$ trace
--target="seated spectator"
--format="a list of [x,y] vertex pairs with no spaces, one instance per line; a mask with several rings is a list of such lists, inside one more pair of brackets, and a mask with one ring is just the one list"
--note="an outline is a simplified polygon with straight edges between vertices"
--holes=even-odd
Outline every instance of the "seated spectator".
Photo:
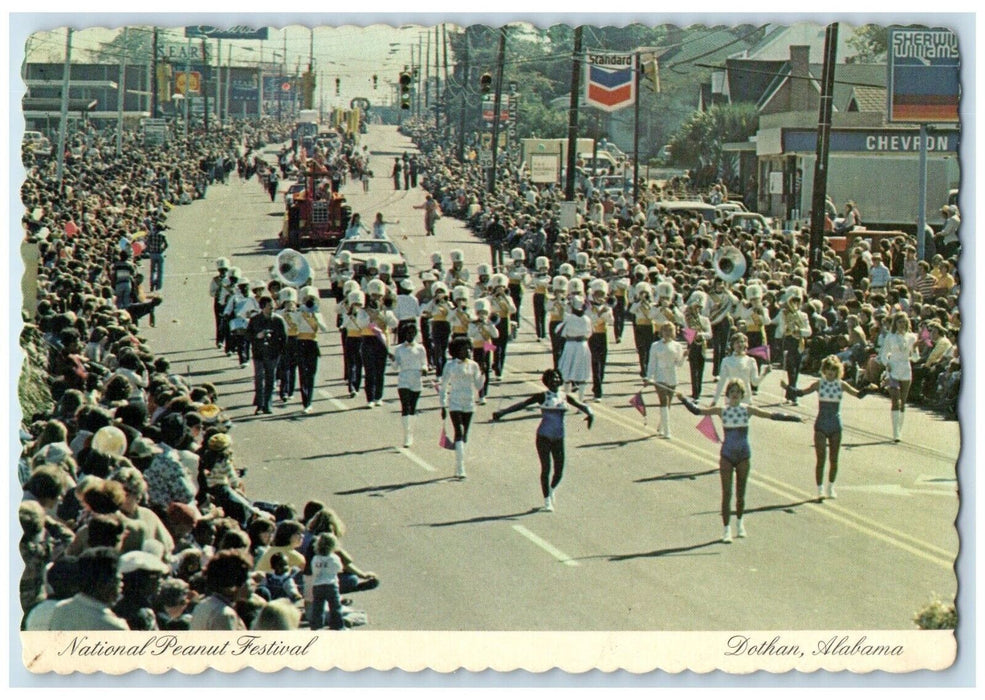
[[197,604],[192,615],[191,630],[215,631],[230,630],[246,630],[247,626],[236,611],[235,607],[236,603],[248,599],[251,594],[252,579],[251,577],[252,563],[248,556],[240,552],[232,551],[219,551],[211,558],[205,571],[205,577],[209,596]]
[[119,555],[116,551],[105,547],[97,547],[85,550],[78,559],[78,570],[79,592],[56,605],[51,617],[49,629],[53,631],[125,631],[129,629],[128,624],[110,609],[120,598],[122,583],[122,575],[118,569]]

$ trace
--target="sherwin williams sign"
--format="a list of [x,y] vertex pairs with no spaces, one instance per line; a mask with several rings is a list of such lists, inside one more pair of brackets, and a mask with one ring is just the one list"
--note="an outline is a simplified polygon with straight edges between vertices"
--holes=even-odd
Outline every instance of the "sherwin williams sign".
[[944,29],[893,28],[889,29],[888,69],[888,117],[890,122],[933,123],[959,121],[960,79],[958,41],[955,33]]

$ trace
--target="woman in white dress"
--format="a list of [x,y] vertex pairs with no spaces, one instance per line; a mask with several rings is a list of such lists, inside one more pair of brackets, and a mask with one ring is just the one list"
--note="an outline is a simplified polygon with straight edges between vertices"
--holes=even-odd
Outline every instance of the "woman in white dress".
[[887,368],[888,380],[888,388],[891,400],[891,416],[894,442],[899,442],[903,423],[906,402],[912,381],[912,372],[911,361],[914,357],[917,337],[911,330],[909,318],[904,312],[898,312],[892,316],[889,333],[883,343],[880,355],[880,362]]
[[670,439],[669,411],[675,392],[677,381],[677,368],[683,365],[685,358],[685,350],[683,345],[675,340],[676,326],[671,322],[666,322],[660,328],[660,339],[652,344],[650,349],[647,372],[644,378],[644,385],[654,384],[660,403],[661,423],[659,437],[666,439]]
[[567,314],[558,330],[559,336],[564,342],[558,366],[564,380],[576,394],[579,402],[583,401],[585,383],[591,382],[591,355],[588,340],[592,332],[591,320],[585,316],[585,301],[583,297],[577,296],[570,299],[571,312]]

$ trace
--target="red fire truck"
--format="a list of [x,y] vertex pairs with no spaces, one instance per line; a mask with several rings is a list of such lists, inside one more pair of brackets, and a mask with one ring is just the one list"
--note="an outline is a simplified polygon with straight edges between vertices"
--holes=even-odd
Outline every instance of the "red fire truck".
[[327,181],[328,172],[309,161],[309,169],[303,172],[296,183],[289,187],[285,196],[285,216],[279,239],[281,246],[301,251],[305,247],[334,246],[342,239],[351,217],[351,208],[341,193],[331,191]]

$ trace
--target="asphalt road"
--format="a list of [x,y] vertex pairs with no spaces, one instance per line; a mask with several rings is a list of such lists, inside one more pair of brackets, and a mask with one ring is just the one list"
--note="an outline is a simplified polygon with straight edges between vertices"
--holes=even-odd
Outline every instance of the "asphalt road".
[[[403,449],[394,374],[389,375],[383,407],[366,411],[364,399],[344,394],[338,333],[324,334],[313,414],[302,417],[300,402],[275,406],[273,416],[252,417],[252,373],[215,349],[208,287],[215,257],[227,256],[251,278],[265,276],[276,252],[283,205],[270,202],[255,180],[243,184],[234,175],[229,184],[211,186],[206,199],[172,211],[164,294],[156,328],[143,329],[153,348],[197,381],[214,381],[235,423],[234,446],[252,498],[297,504],[320,498],[338,511],[350,529],[343,542],[361,567],[377,572],[381,588],[357,595],[375,630],[550,630],[913,629],[912,614],[937,594],[950,600],[958,587],[953,567],[959,544],[954,523],[959,505],[955,468],[960,441],[958,424],[910,407],[901,444],[891,443],[888,398],[844,399],[845,431],[836,501],[814,502],[812,427],[817,402],[812,396],[793,409],[781,406],[780,371],[766,378],[755,403],[803,415],[804,424],[755,420],[751,430],[753,468],[747,498],[747,538],[721,544],[717,447],[694,429],[697,419],[678,405],[672,409],[673,440],[657,439],[654,395],[648,426],[627,400],[640,388],[630,330],[611,348],[606,393],[591,431],[577,415],[568,415],[567,465],[555,513],[542,513],[534,439],[538,414],[520,412],[494,425],[490,413],[540,389],[539,373],[550,364],[548,346],[537,343],[526,320],[509,354],[503,382],[491,385],[488,405],[478,408],[470,437],[467,481],[453,481],[454,453],[440,448],[436,392],[422,395],[414,447]],[[429,253],[461,248],[470,267],[488,260],[488,251],[456,219],[440,219],[435,239],[423,237],[423,191],[394,191],[388,174],[394,156],[413,146],[392,127],[370,127],[371,168],[378,173],[366,195],[357,182],[343,189],[351,205],[368,223],[379,210],[391,221],[390,234],[407,255],[413,273],[429,265]],[[325,288],[328,250],[307,253]],[[325,299],[321,310],[334,327],[333,301]],[[521,312],[532,319],[528,297]]]

